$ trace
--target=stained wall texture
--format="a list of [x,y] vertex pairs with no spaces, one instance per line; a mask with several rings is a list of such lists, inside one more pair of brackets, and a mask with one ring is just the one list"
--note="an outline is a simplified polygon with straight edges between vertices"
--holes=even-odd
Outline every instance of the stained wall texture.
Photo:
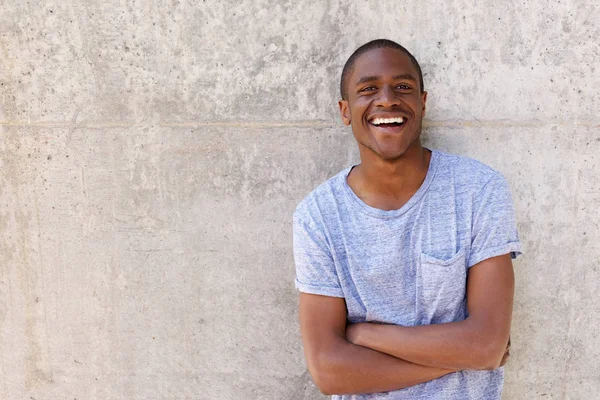
[[504,172],[512,188],[525,255],[515,263],[517,285],[513,329],[513,355],[507,369],[504,399],[600,399],[600,222],[600,97],[597,86],[600,73],[600,9],[596,0],[530,1],[288,1],[90,0],[42,1],[2,0],[0,12],[0,398],[9,400],[308,399],[322,399],[306,371],[299,334],[291,241],[291,215],[298,201],[318,184],[359,159],[354,137],[339,121],[337,109],[339,75],[344,61],[358,45],[383,36],[405,44],[421,62],[429,95],[424,140],[431,147],[476,158]]

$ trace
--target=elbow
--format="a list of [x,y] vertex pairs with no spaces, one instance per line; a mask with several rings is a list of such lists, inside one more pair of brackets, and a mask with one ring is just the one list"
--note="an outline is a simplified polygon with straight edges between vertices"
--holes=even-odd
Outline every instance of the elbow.
[[481,370],[494,370],[500,367],[503,358],[506,351],[506,343],[502,341],[494,340],[489,340],[479,346],[477,357],[476,368],[474,369]]
[[326,383],[324,383],[320,385],[317,385],[318,388],[321,393],[326,396],[332,396],[338,394],[339,394],[336,390],[332,388],[330,384]]
[[314,356],[308,361],[308,368],[313,381],[322,394],[330,396],[337,394],[343,394],[344,390],[340,385],[341,380],[338,375],[335,361],[333,359],[327,352],[322,352]]
[[504,329],[500,326],[486,323],[470,318],[466,319],[470,324],[470,329],[469,342],[473,344],[472,347],[473,351],[471,355],[471,365],[469,369],[480,370],[495,370],[501,366],[505,354],[507,350],[507,346],[509,337],[509,331],[503,334]]
[[317,365],[309,363],[308,368],[310,374],[315,385],[323,395],[331,395],[331,381],[326,376],[325,372],[320,365]]
[[500,360],[497,360],[494,358],[483,359],[478,365],[476,369],[479,370],[486,370],[490,371],[499,368],[500,364]]
[[314,383],[322,394],[329,396],[340,393],[336,393],[338,389],[335,387],[336,381],[335,376],[329,370],[327,366],[320,362],[309,365],[309,371]]

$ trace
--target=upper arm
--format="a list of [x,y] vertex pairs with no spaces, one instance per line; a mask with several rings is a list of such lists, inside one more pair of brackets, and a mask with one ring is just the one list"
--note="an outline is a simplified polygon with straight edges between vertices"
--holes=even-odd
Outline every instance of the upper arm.
[[495,173],[474,199],[473,210],[472,235],[468,262],[467,293],[467,300],[469,319],[483,335],[482,341],[491,345],[494,354],[503,353],[509,338],[514,294],[514,274],[511,259],[522,253],[516,225],[515,212],[508,184],[500,173]]
[[300,326],[305,355],[309,369],[315,380],[318,380],[317,373],[320,366],[319,364],[320,356],[324,355],[341,342],[345,340],[345,334],[347,314],[345,300],[342,298],[317,295],[305,293],[300,293],[300,304],[299,308],[300,322]]
[[325,358],[319,356],[326,355],[330,348],[341,340],[345,340],[346,306],[336,269],[331,252],[323,231],[315,224],[305,221],[300,217],[301,213],[297,211],[294,215],[293,227],[294,255],[296,267],[296,286],[300,291],[300,325],[306,359],[309,369],[316,381],[315,373],[319,368],[319,360]]
[[328,365],[328,357],[335,354],[340,345],[347,344],[345,337],[345,332],[347,312],[343,292],[337,274],[336,268],[324,230],[312,222],[309,214],[306,210],[302,209],[294,212],[293,231],[294,256],[296,267],[296,286],[300,291],[300,325],[306,360],[310,372],[317,384],[325,373]]
[[469,319],[485,337],[485,342],[490,343],[493,353],[502,355],[507,344],[510,333],[514,293],[514,274],[510,254],[505,254],[484,260],[470,268],[467,280],[467,300]]

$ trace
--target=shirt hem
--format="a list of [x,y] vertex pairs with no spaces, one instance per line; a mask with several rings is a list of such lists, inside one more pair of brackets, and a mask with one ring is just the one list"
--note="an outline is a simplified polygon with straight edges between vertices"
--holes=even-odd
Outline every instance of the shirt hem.
[[493,257],[509,253],[511,254],[511,259],[515,259],[517,257],[522,254],[522,251],[520,242],[513,242],[485,250],[470,256],[468,267],[470,268],[480,262]]
[[342,290],[337,288],[332,288],[320,287],[301,283],[297,279],[295,282],[295,286],[299,291],[304,293],[320,295],[332,297],[344,298]]

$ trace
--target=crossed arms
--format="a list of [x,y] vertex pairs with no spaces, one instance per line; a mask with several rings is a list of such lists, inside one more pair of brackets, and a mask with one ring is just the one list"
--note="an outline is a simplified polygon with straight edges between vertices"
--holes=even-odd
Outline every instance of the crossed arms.
[[514,291],[514,275],[510,255],[506,254],[482,261],[469,269],[467,280],[467,303],[469,315],[466,320],[450,323],[409,327],[368,323],[362,323],[346,326],[346,307],[344,299],[300,293],[300,326],[308,368],[317,386],[325,394],[374,393],[401,389],[438,378],[450,373],[467,369],[481,370],[498,368],[505,359],[510,330]]

